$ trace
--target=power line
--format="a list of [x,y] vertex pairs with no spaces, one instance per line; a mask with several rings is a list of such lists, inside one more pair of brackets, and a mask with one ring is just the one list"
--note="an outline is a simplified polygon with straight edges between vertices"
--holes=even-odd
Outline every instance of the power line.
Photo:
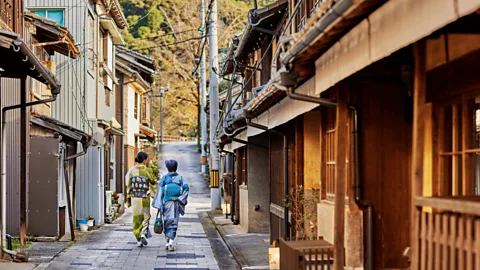
[[162,47],[167,47],[171,46],[188,42],[196,40],[202,39],[207,36],[204,36],[200,37],[195,37],[180,41],[168,44],[161,44],[147,47],[141,48],[133,48],[136,50],[142,50],[155,48]]
[[135,25],[142,20],[147,17],[148,17],[148,15],[157,7],[156,5],[154,6],[142,17],[133,23],[129,25],[129,29],[130,28]]

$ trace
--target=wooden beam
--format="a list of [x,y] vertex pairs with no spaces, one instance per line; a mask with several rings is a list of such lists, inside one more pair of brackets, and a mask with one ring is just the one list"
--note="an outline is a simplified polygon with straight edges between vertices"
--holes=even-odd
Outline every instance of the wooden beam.
[[423,184],[423,172],[425,129],[425,121],[424,117],[425,113],[426,93],[426,43],[424,39],[414,44],[415,69],[414,80],[414,108],[413,131],[412,151],[411,190],[411,232],[411,247],[412,253],[411,262],[412,270],[418,269],[418,230],[418,216],[415,215],[416,210],[415,197],[422,196]]
[[348,138],[347,127],[349,111],[348,106],[348,92],[342,87],[337,87],[337,115],[335,141],[336,157],[335,194],[334,231],[334,269],[339,270],[343,270],[345,261],[345,246],[344,248],[345,238],[344,236],[345,232],[345,214],[346,178],[347,174],[346,165]]

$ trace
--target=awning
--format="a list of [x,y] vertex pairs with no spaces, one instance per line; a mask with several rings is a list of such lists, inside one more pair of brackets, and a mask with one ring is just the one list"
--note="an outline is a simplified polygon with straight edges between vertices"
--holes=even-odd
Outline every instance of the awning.
[[[454,21],[479,9],[480,5],[480,0],[391,0],[386,2],[379,0],[365,1],[340,0],[332,7],[331,12],[327,12],[296,38],[291,48],[282,57],[283,64],[292,64],[294,69],[298,74],[298,85],[315,75],[316,79],[316,93],[318,94],[365,67],[431,34],[435,31]],[[346,9],[340,17],[333,12],[334,8]]]
[[155,70],[148,68],[150,67],[145,66],[140,63],[129,58],[121,54],[116,53],[116,57],[120,60],[126,65],[130,67],[136,71],[140,73],[142,73],[146,76],[144,78],[147,82],[152,83],[154,82],[154,78]]
[[[250,120],[254,123],[257,123],[265,126],[269,129],[272,129],[285,123],[319,106],[319,104],[295,100],[285,97],[278,103],[271,107],[266,111],[257,117]],[[315,88],[315,79],[311,78],[297,89],[296,92],[302,94],[314,96]],[[249,126],[247,129],[247,137],[255,136],[266,131],[257,129]]]
[[62,137],[63,140],[80,142],[83,146],[83,150],[85,150],[91,145],[92,137],[88,134],[69,125],[50,117],[36,113],[32,113],[31,121],[34,125],[59,133]]
[[37,44],[33,44],[33,46],[41,46],[53,49],[52,50],[69,57],[74,58],[80,55],[80,50],[76,45],[73,37],[68,29],[55,23],[55,22],[30,12],[25,12],[24,16],[26,21],[28,21],[36,27],[35,32],[33,35],[38,42]]
[[126,48],[122,46],[116,46],[116,56],[123,61],[125,66],[130,66],[136,71],[141,74],[145,81],[151,84],[154,83],[155,79],[154,77],[157,67],[157,65],[154,59],[130,49]]
[[[134,82],[140,84],[143,88],[148,89],[150,89],[151,85],[143,79],[143,78],[138,72],[124,64],[118,59],[117,59],[115,63],[115,67],[116,69],[129,77],[133,78],[132,84]],[[122,82],[126,84],[130,82]]]
[[149,139],[154,140],[156,139],[157,132],[154,130],[150,128],[143,125],[140,125],[139,130],[140,130],[140,134],[142,134],[149,138]]
[[113,118],[109,121],[107,121],[103,119],[98,119],[97,122],[100,125],[104,126],[105,132],[115,136],[124,136],[125,134],[121,126],[115,118]]
[[[293,65],[293,67],[298,74],[298,85],[307,80],[315,74],[315,70],[314,61],[319,57],[342,37],[346,33],[360,22],[374,10],[386,2],[388,0],[338,0],[329,8],[320,12],[315,12],[308,22],[306,27],[298,33],[293,35],[294,39],[291,46],[284,54],[281,59],[283,65]],[[317,11],[321,9],[317,7]]]
[[0,77],[17,78],[22,78],[28,76],[45,84],[48,85],[53,95],[58,95],[60,92],[60,85],[51,71],[46,67],[43,64],[33,53],[18,34],[6,31],[0,30]]
[[288,9],[288,0],[280,0],[263,8],[255,10],[255,9],[250,10],[248,16],[248,22],[242,39],[241,40],[235,53],[235,59],[245,59],[248,54],[261,48],[263,39],[268,36],[272,36],[274,32],[282,22],[282,18],[284,14]]
[[429,35],[472,11],[480,9],[480,0],[432,0],[428,1],[406,0],[392,0],[379,8],[341,39],[315,62],[316,68],[316,94],[321,93],[342,80],[373,63]]
[[[266,106],[265,104],[271,104],[272,100],[268,100],[268,96],[278,95],[284,92],[272,86],[263,91],[261,95],[265,94],[265,98],[262,103],[259,99],[255,106],[255,102],[246,105],[252,110],[243,109],[243,113],[239,111],[239,115],[235,115],[235,118],[229,121],[229,126],[237,130],[240,130],[246,126],[246,114],[249,114],[254,117],[250,119],[253,123],[257,123],[272,129],[285,123],[319,106],[319,104],[295,100],[285,97],[271,106],[270,106],[260,114],[255,114],[256,110],[255,108],[260,108]],[[312,78],[296,89],[297,93],[314,96],[315,94],[315,78]],[[246,131],[239,134],[245,133],[245,137],[253,137],[266,131],[248,126]],[[236,138],[241,135],[237,135]]]
[[100,17],[100,22],[101,26],[109,32],[112,37],[113,43],[115,45],[124,45],[125,43],[119,29],[118,28],[114,20],[111,18],[104,17]]
[[111,15],[113,16],[116,23],[121,29],[125,29],[128,25],[127,21],[123,12],[121,8],[121,6],[118,0],[103,0],[103,4],[107,7]]

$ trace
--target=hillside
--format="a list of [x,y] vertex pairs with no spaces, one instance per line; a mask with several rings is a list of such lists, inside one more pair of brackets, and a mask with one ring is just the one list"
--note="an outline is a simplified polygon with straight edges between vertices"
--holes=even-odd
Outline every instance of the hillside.
[[[157,78],[157,85],[170,85],[170,91],[164,96],[164,135],[178,135],[182,133],[188,136],[196,136],[197,130],[197,79],[192,73],[196,66],[193,60],[200,44],[200,35],[198,31],[200,23],[200,0],[120,0],[130,26],[123,34],[128,47],[148,55],[157,60],[159,71]],[[227,38],[244,28],[247,18],[248,11],[254,4],[250,2],[231,0],[218,0],[219,33],[219,48],[226,48],[228,42]],[[155,99],[152,111],[154,128],[159,131],[159,100]],[[158,94],[157,88],[154,93]]]

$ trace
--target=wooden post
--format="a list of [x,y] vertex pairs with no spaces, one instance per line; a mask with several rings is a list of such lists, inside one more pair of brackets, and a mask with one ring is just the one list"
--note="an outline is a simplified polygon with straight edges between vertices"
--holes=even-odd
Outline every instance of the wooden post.
[[425,121],[426,87],[426,43],[424,39],[414,44],[415,69],[414,78],[414,108],[413,131],[412,151],[411,200],[411,229],[412,233],[411,238],[411,269],[418,269],[419,258],[418,233],[418,215],[415,215],[416,210],[415,202],[415,198],[422,195],[423,185],[423,170],[424,148]]
[[337,87],[337,115],[335,141],[336,157],[335,194],[334,231],[334,269],[343,270],[345,259],[344,235],[345,221],[345,217],[346,175],[347,177],[346,164],[348,140],[347,127],[349,110],[348,107],[348,94],[346,89],[341,89],[344,87]]
[[69,221],[71,237],[71,241],[74,241],[75,239],[74,223],[73,218],[72,204],[70,194],[70,186],[68,178],[68,165],[69,161],[65,159],[64,164],[64,178],[65,188],[67,200],[68,213],[69,217]]

